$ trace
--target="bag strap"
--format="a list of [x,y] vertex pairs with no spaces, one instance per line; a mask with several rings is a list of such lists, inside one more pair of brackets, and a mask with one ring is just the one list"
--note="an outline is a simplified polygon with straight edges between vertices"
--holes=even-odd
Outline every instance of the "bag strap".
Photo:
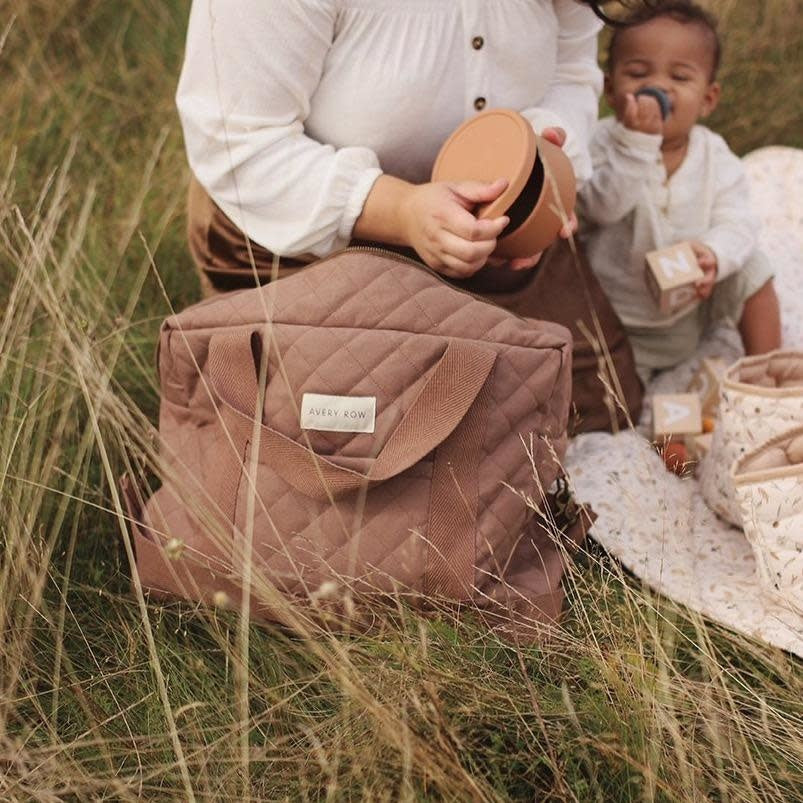
[[477,516],[478,512],[480,464],[488,414],[491,406],[490,387],[486,382],[459,428],[436,450],[432,478],[426,565],[423,587],[425,595],[457,600],[468,600],[472,598],[475,579]]
[[[282,478],[307,496],[320,499],[330,499],[388,479],[412,466],[445,440],[463,420],[483,387],[495,363],[496,350],[468,341],[450,339],[442,356],[431,372],[421,391],[373,461],[369,470],[363,473],[339,466],[265,424],[260,427],[259,454]],[[221,401],[237,414],[241,424],[249,429],[257,406],[258,390],[251,336],[259,337],[259,333],[215,333],[210,340],[208,365],[211,381]]]

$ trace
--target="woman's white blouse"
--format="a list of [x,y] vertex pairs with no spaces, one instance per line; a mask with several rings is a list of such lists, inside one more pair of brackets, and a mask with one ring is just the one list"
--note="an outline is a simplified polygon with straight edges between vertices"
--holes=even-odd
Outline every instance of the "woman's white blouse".
[[602,77],[596,63],[596,40],[600,25],[588,7],[569,0],[192,0],[185,59],[177,95],[190,167],[221,209],[256,242],[279,255],[309,253],[322,256],[346,244],[374,181],[383,171],[415,183],[427,182],[438,148],[456,126],[481,108],[506,107],[519,109],[537,130],[557,124],[569,133],[565,147],[580,181],[591,175],[586,139],[596,116]]

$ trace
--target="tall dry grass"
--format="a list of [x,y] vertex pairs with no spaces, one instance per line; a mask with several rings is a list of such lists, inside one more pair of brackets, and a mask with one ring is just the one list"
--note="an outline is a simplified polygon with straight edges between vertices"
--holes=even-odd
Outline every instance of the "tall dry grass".
[[[183,197],[187,174],[172,100],[188,4],[177,0],[7,0],[0,5],[0,85],[3,89],[0,129],[0,692],[0,800],[179,799],[480,799],[781,801],[800,799],[803,786],[803,677],[800,660],[733,635],[644,590],[592,545],[567,580],[570,607],[565,627],[540,648],[513,648],[467,620],[422,619],[402,609],[369,636],[341,637],[241,626],[234,614],[150,604],[132,590],[116,479],[123,470],[156,468],[154,423],[159,401],[152,354],[160,319],[199,297],[183,241]],[[740,152],[773,141],[801,146],[801,8],[790,0],[751,4],[719,0],[728,40],[725,101],[715,121]]]

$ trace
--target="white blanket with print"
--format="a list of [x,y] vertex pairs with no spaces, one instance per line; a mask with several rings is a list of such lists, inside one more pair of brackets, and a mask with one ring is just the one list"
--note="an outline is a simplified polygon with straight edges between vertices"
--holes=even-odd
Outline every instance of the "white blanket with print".
[[[668,472],[649,442],[634,430],[618,434],[594,433],[578,436],[569,446],[566,466],[578,500],[591,505],[598,516],[591,535],[651,588],[738,632],[769,643],[803,657],[803,616],[764,596],[758,584],[752,552],[741,531],[722,522],[707,507],[693,478],[679,478]],[[784,348],[803,348],[803,150],[770,146],[749,154],[743,160],[750,179],[752,202],[763,226],[762,245],[774,264],[776,286],[781,303]],[[723,326],[707,338],[693,360],[659,376],[649,387],[639,431],[649,431],[649,396],[656,392],[684,392],[704,356],[719,356],[730,362],[742,355],[739,337],[734,329]]]

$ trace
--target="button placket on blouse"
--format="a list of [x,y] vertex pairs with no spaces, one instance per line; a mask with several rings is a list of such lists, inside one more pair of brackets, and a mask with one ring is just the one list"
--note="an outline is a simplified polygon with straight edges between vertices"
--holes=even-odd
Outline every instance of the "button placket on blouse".
[[489,87],[488,64],[485,51],[486,37],[486,27],[483,10],[483,0],[464,0],[461,4],[463,29],[466,40],[466,94],[467,116],[483,110],[489,105]]

